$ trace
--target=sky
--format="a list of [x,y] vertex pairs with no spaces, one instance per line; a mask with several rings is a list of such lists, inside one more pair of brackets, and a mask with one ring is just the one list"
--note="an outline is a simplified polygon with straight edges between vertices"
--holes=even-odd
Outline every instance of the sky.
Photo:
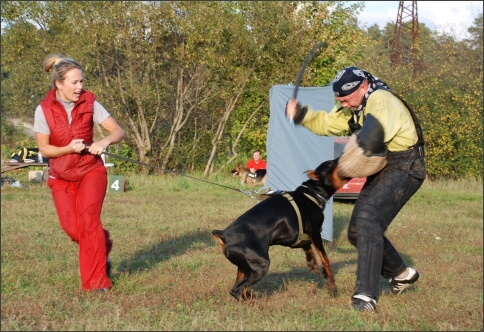
[[[473,24],[474,20],[479,14],[483,12],[483,1],[417,1],[417,13],[419,23],[424,23],[426,27],[433,31],[450,35],[460,40],[468,37],[467,29]],[[400,1],[363,1],[365,7],[358,17],[359,27],[368,27],[377,24],[382,29],[389,23],[394,23],[396,22]],[[403,13],[402,20],[405,22],[412,19],[405,13],[411,11],[412,1],[404,1],[404,6],[409,9]]]

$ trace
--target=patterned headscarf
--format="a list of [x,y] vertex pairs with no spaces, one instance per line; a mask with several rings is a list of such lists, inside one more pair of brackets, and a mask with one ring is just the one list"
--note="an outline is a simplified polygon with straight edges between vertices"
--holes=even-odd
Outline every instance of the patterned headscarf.
[[365,95],[361,104],[355,112],[357,115],[361,110],[366,104],[368,98],[371,93],[378,89],[384,89],[388,91],[392,91],[386,83],[382,81],[377,77],[364,70],[360,69],[356,67],[349,67],[339,71],[336,75],[332,82],[333,90],[335,97],[343,97],[355,92],[358,88],[364,81],[366,79],[368,80],[369,86],[368,90]]

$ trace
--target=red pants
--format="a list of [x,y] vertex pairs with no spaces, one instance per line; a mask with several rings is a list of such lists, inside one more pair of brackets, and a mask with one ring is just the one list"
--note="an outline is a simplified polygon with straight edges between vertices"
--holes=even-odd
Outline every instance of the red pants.
[[107,259],[112,246],[108,231],[103,229],[100,217],[107,186],[107,177],[106,168],[102,166],[85,175],[82,180],[71,182],[49,177],[47,184],[51,189],[52,195],[61,227],[74,242],[78,243],[79,251],[79,265],[83,290],[92,290],[112,287],[111,281],[108,277],[106,269]]

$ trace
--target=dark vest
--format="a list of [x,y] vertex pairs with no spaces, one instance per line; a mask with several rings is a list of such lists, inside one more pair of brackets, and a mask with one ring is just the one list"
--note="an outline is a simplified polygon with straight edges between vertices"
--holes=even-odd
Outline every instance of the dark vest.
[[[83,91],[78,101],[76,102],[72,111],[72,121],[70,125],[68,121],[67,113],[63,106],[56,98],[56,87],[46,94],[46,98],[40,104],[42,108],[48,125],[50,130],[50,144],[59,147],[67,146],[74,139],[83,139],[84,144],[89,145],[93,143],[93,136],[94,130],[93,123],[94,103],[96,96],[92,93],[88,91]],[[50,176],[68,181],[76,181],[82,179],[83,176],[92,170],[103,165],[101,157],[84,152],[80,154],[76,153],[67,154],[59,157],[49,159]]]

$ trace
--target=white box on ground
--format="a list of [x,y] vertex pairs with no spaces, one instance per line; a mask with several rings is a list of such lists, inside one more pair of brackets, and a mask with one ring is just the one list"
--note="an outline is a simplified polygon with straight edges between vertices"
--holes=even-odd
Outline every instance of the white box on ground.
[[28,177],[29,181],[36,181],[40,182],[44,180],[44,172],[42,171],[29,171],[28,173]]

